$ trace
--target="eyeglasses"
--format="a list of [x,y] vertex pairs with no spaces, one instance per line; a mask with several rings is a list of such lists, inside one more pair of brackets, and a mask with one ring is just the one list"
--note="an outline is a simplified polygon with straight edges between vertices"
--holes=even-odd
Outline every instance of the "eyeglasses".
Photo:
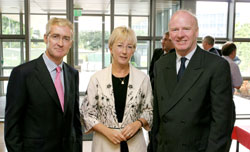
[[48,35],[53,41],[58,42],[62,39],[62,42],[65,43],[70,43],[72,41],[71,37],[67,36],[63,36],[63,37],[59,34],[48,34]]

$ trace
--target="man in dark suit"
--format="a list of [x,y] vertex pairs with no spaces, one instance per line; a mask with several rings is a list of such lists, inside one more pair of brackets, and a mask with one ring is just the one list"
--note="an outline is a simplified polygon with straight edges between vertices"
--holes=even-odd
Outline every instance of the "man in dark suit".
[[162,55],[167,53],[172,49],[174,48],[173,44],[169,38],[169,32],[165,32],[161,40],[162,48],[158,48],[154,50],[153,56],[150,64],[149,74],[152,86],[153,86],[153,80],[154,78],[153,71],[155,63]]
[[219,56],[221,56],[222,55],[220,50],[218,49],[216,49],[212,46],[214,46],[215,40],[212,36],[206,36],[205,38],[204,36],[202,43],[203,49]]
[[79,108],[79,90],[78,85],[79,80],[78,71],[63,62],[63,57],[67,55],[72,45],[73,31],[73,24],[66,19],[52,18],[48,23],[46,27],[46,32],[44,38],[47,48],[44,54],[34,60],[16,67],[12,71],[9,81],[7,90],[5,116],[5,141],[8,152],[82,152],[82,135]]
[[178,10],[171,18],[169,25],[170,38],[174,44],[175,52],[169,53],[159,59],[156,64],[155,69],[154,106],[153,127],[152,131],[153,135],[151,140],[153,144],[153,152],[160,152],[223,152],[227,152],[227,146],[230,142],[232,129],[234,122],[234,106],[232,98],[230,70],[229,65],[223,58],[211,54],[203,50],[197,45],[198,29],[198,25],[196,17],[189,12],[184,10]]

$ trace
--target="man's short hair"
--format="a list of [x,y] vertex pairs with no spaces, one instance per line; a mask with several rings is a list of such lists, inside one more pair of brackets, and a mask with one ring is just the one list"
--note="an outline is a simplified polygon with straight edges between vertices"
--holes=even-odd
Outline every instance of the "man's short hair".
[[168,31],[164,33],[164,35],[168,35],[169,37],[169,32]]
[[207,36],[205,37],[204,37],[203,41],[207,43],[212,46],[214,45],[215,41],[215,39],[211,36]]
[[237,49],[236,45],[232,42],[228,42],[224,44],[222,48],[222,54],[225,56],[229,56],[231,53]]
[[47,35],[49,34],[51,30],[51,26],[55,25],[60,26],[66,26],[70,28],[71,30],[71,35],[73,38],[73,24],[67,19],[63,18],[59,18],[53,17],[55,18],[51,18],[48,22],[46,26],[46,35]]

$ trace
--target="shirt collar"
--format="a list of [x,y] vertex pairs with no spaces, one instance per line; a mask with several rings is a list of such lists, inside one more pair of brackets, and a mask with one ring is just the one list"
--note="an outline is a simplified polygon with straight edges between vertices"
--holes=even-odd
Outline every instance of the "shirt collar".
[[51,72],[56,69],[57,65],[58,66],[62,67],[60,68],[63,69],[62,66],[63,66],[63,62],[62,61],[59,65],[55,64],[52,60],[50,60],[46,54],[45,52],[43,55],[43,58],[47,67],[49,71],[50,72]]
[[[190,61],[190,60],[194,53],[197,48],[197,45],[193,50],[186,55],[185,58]],[[180,56],[177,52],[176,50],[177,60],[177,61],[181,61],[180,60],[182,56]]]

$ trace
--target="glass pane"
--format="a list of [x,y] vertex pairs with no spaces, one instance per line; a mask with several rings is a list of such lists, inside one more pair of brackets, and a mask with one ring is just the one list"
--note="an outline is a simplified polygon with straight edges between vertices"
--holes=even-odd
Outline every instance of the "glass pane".
[[249,17],[250,11],[249,7],[250,9],[250,3],[243,3],[237,2],[236,5],[235,26],[235,37],[238,38],[250,38],[250,22]]
[[105,53],[104,51],[105,56],[104,61],[104,67],[106,67],[111,63],[111,59],[110,52],[108,46],[108,42],[110,35],[110,16],[105,16],[105,44],[104,48],[105,47],[104,49]]
[[12,69],[3,69],[3,76],[8,77],[10,76]]
[[250,46],[250,42],[235,42],[235,43],[237,47],[237,55],[241,61],[239,65],[242,76],[249,77],[250,75],[250,52],[249,54]]
[[20,19],[19,15],[10,14],[12,15],[7,14],[3,14],[2,17],[2,34],[14,34],[19,35],[20,33]]
[[48,19],[47,15],[30,15],[30,24],[31,22],[30,31],[31,39],[43,39],[43,37],[46,32],[46,25],[48,21]]
[[32,60],[38,58],[41,54],[45,52],[46,48],[46,44],[43,42],[31,42],[30,58],[30,60]]
[[149,29],[148,24],[148,17],[132,17],[132,28],[135,32],[137,36],[148,36],[148,27]]
[[161,36],[166,32],[168,31],[168,24],[171,17],[173,13],[180,9],[180,1],[176,1],[162,0],[156,0],[156,36]]
[[12,66],[11,67],[19,65],[21,62],[21,52],[20,43],[22,42],[3,42],[3,67],[8,67]]
[[126,16],[115,16],[114,19],[114,28],[121,26],[125,26],[128,27],[128,17]]
[[58,18],[66,18],[66,16],[64,15],[50,15],[50,19],[55,17]]
[[[83,16],[79,17],[78,27],[79,31],[78,44],[78,51],[79,49],[78,58],[79,62],[78,63],[81,68],[80,77],[80,84],[79,86],[80,92],[85,92],[90,78],[94,72],[95,72],[102,69],[102,17],[96,16]],[[90,23],[92,24],[87,24]]]
[[210,35],[214,37],[220,37],[225,38],[227,35],[227,28],[228,6],[228,2],[208,2],[198,1],[196,4],[196,15],[198,19],[199,27],[199,37],[203,37],[209,35]]
[[161,41],[155,41],[155,48],[162,48],[162,46]]
[[131,58],[131,64],[132,64],[136,67],[147,67],[148,63],[148,59],[149,45],[149,41],[140,41],[137,43],[137,47],[136,50],[134,54]]
[[[0,81],[0,105],[1,107],[5,107],[6,99],[5,94],[6,96],[7,85],[8,81]],[[0,116],[4,116],[4,109],[2,112],[0,108],[1,115],[0,113]]]
[[150,13],[150,0],[115,0],[115,14],[118,15],[149,15]]
[[[6,107],[5,106],[5,101],[6,101],[5,97],[7,90],[8,81],[0,81],[0,106]],[[5,111],[1,111],[1,108],[0,110],[0,118],[1,120],[1,116],[5,114],[3,112]]]
[[110,0],[89,0],[91,1],[85,0],[74,0],[74,8],[78,9],[82,9],[82,14],[110,14],[110,2],[111,4]]
[[37,0],[33,1],[34,0],[30,1],[30,12],[31,14],[38,13],[48,14],[51,13],[55,14],[56,13],[66,13],[66,0]]

